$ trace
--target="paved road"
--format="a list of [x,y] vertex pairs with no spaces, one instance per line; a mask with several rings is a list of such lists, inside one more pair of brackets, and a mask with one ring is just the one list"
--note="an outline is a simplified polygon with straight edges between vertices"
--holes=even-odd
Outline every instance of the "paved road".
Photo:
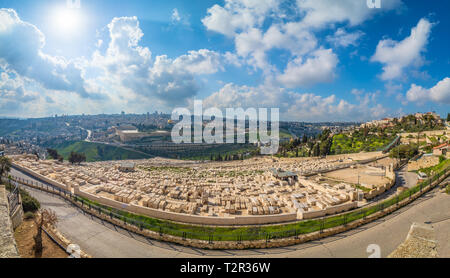
[[[149,240],[116,227],[85,214],[58,197],[38,190],[29,189],[30,193],[40,201],[43,207],[55,210],[60,219],[58,228],[67,238],[80,245],[83,250],[95,257],[128,257],[132,258],[147,257],[161,257],[165,258],[184,257],[277,257],[368,257],[366,250],[369,244],[379,244],[382,257],[386,257],[400,244],[404,241],[411,225],[414,222],[422,223],[427,222],[433,223],[438,241],[438,251],[442,256],[450,257],[449,235],[450,227],[450,196],[435,190],[428,193],[413,203],[384,218],[351,231],[323,239],[294,246],[283,248],[256,250],[229,250],[223,251],[194,249],[172,244]],[[12,175],[21,175],[17,171],[13,170]]]
[[405,187],[409,188],[413,187],[417,184],[418,178],[416,173],[410,172],[407,171],[407,165],[404,165],[403,167],[399,169],[400,170],[396,172],[396,181],[394,186],[388,191],[372,199],[370,203],[371,203],[383,200],[391,196],[396,194],[396,192],[397,188],[401,187]]

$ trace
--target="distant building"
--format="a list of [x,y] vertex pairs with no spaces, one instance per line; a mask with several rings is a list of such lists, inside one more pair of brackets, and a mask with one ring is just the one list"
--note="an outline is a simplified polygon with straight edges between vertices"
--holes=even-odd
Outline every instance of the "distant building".
[[133,126],[125,125],[123,126],[113,127],[117,136],[119,136],[121,141],[124,142],[138,140],[146,136],[146,134],[139,132],[137,128]]
[[445,144],[442,144],[433,148],[433,155],[441,156],[442,155],[446,157],[448,157],[450,156],[450,152],[449,151],[450,145],[447,143],[443,143]]
[[126,163],[122,163],[119,167],[119,171],[124,172],[134,172],[135,170],[135,163],[128,162]]
[[296,173],[289,171],[285,171],[281,169],[279,169],[271,168],[270,170],[273,176],[278,179],[287,181],[290,179],[296,181],[298,180],[298,176]]

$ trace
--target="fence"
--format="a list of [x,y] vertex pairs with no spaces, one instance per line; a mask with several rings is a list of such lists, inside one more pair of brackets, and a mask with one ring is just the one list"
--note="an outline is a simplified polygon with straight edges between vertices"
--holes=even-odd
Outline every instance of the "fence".
[[379,150],[382,151],[383,153],[387,153],[393,148],[400,142],[401,137],[399,134],[390,144],[385,147]]
[[209,243],[220,241],[231,241],[239,243],[245,241],[266,240],[267,242],[273,239],[288,238],[319,231],[321,233],[330,228],[341,226],[346,226],[356,220],[363,219],[378,212],[383,211],[393,206],[400,207],[400,202],[406,199],[411,199],[416,198],[422,194],[415,195],[416,193],[425,191],[425,189],[430,188],[433,182],[447,174],[450,167],[448,167],[427,180],[391,198],[370,206],[334,216],[325,217],[318,219],[305,220],[290,224],[257,226],[235,227],[223,227],[197,226],[172,222],[138,215],[105,206],[75,195],[69,191],[44,183],[21,178],[13,178],[13,183],[26,185],[44,190],[62,197],[81,207],[84,211],[89,213],[102,219],[109,219],[114,225],[114,221],[118,221],[125,226],[132,225],[136,230],[141,231],[148,230],[156,233],[161,236],[166,235],[178,237],[184,240],[191,239],[206,241]]
[[12,216],[16,210],[21,204],[20,203],[20,197],[19,188],[17,184],[14,189],[9,193],[7,197],[9,205],[9,212],[10,216]]

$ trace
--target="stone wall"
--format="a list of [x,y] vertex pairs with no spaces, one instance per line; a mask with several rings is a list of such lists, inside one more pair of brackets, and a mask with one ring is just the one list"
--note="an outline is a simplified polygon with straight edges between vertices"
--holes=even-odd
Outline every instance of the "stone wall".
[[71,190],[66,185],[59,183],[44,176],[32,170],[21,166],[15,163],[12,163],[13,167],[23,172],[28,174],[56,187],[60,188],[64,190]]
[[301,219],[309,219],[331,215],[344,212],[358,207],[358,202],[354,201],[356,202],[352,202],[338,205],[325,208],[324,210],[313,211],[303,212],[298,212],[298,218]]
[[393,187],[395,185],[396,175],[393,169],[395,168],[393,164],[386,169],[386,175],[385,175],[389,180],[389,182],[381,186],[379,186],[373,189],[368,192],[364,193],[364,198],[368,200],[370,200],[383,193],[387,191]]
[[12,225],[9,215],[9,207],[6,195],[6,191],[4,185],[0,185],[0,258],[20,258],[14,237]]
[[14,230],[19,226],[20,226],[23,221],[23,218],[24,214],[22,204],[20,200],[20,204],[12,214],[10,218],[11,218],[12,226]]
[[423,157],[415,161],[410,161],[408,164],[408,171],[416,171],[422,168],[426,168],[434,166],[438,164],[439,162],[439,156],[423,156]]
[[326,173],[344,169],[349,168],[352,166],[360,164],[366,164],[383,159],[389,156],[389,155],[385,154],[387,155],[382,155],[377,157],[363,160],[357,161],[355,161],[348,163],[340,165],[335,165],[335,166],[330,168],[330,169],[319,170],[314,172],[301,174],[303,175],[301,176],[308,177],[313,176],[319,174],[324,174]]

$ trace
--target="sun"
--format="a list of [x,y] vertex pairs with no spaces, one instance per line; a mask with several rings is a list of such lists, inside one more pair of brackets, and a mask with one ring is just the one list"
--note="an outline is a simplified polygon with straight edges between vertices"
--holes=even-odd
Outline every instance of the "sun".
[[64,7],[59,7],[54,9],[52,16],[52,24],[54,29],[58,34],[62,36],[71,35],[80,31],[84,22],[81,10],[79,9],[75,9]]

